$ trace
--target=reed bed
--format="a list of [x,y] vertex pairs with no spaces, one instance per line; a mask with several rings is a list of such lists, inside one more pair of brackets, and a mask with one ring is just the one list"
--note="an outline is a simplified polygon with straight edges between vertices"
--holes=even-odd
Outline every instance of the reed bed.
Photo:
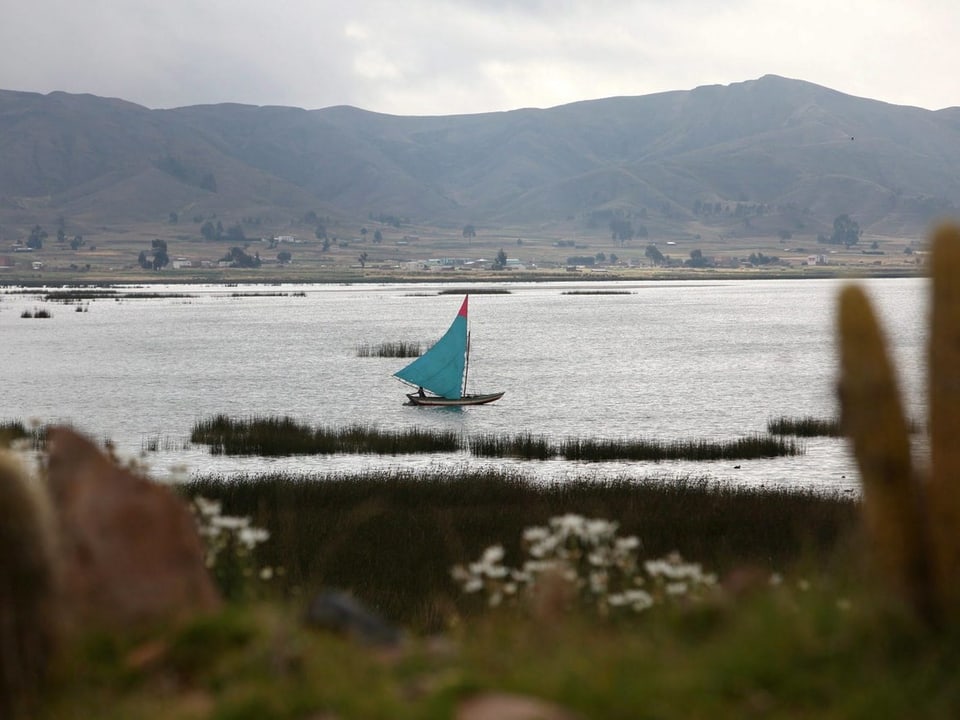
[[210,445],[211,454],[278,456],[301,454],[370,453],[397,455],[403,454],[468,451],[476,457],[509,457],[530,460],[564,459],[578,461],[650,461],[687,460],[691,461],[744,460],[804,454],[804,447],[793,440],[757,434],[729,441],[686,440],[668,441],[617,439],[586,439],[568,438],[554,443],[544,436],[526,432],[514,435],[487,433],[467,438],[456,432],[418,428],[390,431],[367,425],[357,424],[341,427],[313,427],[288,417],[262,416],[234,419],[222,414],[195,422],[190,439],[193,443]]
[[26,319],[34,318],[43,319],[48,319],[52,317],[52,315],[47,309],[37,308],[33,310],[23,310],[20,317]]
[[442,289],[438,291],[437,295],[461,295],[506,294],[511,294],[512,291],[506,288],[488,288],[481,287],[477,288],[470,288],[466,289],[460,288],[452,288]]
[[832,437],[839,437],[843,435],[839,420],[831,418],[820,418],[809,416],[794,418],[782,416],[768,421],[767,426],[768,432],[775,435],[792,435],[800,437],[815,437],[819,436]]
[[356,346],[356,353],[357,357],[381,357],[404,358],[419,357],[422,353],[422,346],[420,342],[412,341],[389,341],[376,344],[361,343]]
[[651,461],[681,460],[706,461],[768,458],[782,456],[791,456],[803,454],[804,448],[795,441],[758,434],[723,442],[714,442],[703,440],[661,442],[642,439],[638,440],[568,439],[561,442],[557,453],[566,459],[592,462],[616,460]]
[[49,301],[67,303],[82,300],[89,300],[110,298],[111,299],[117,296],[117,291],[110,289],[74,289],[70,290],[61,290],[51,291],[43,295],[43,299]]
[[34,450],[40,449],[44,446],[46,439],[46,426],[32,427],[28,428],[21,420],[8,420],[6,421],[0,421],[0,447],[8,447],[14,442],[24,440],[29,440],[30,447]]
[[246,516],[270,532],[270,541],[256,548],[258,564],[284,568],[274,587],[281,595],[303,593],[322,587],[345,589],[389,619],[417,629],[438,630],[453,613],[471,612],[471,598],[464,598],[449,574],[451,566],[480,555],[490,545],[503,544],[508,563],[520,559],[522,530],[569,512],[618,522],[620,535],[636,535],[641,543],[641,558],[661,557],[674,551],[719,573],[746,565],[765,572],[780,572],[801,559],[825,560],[856,521],[857,500],[851,496],[769,489],[748,489],[717,485],[700,479],[654,480],[573,480],[557,485],[536,484],[519,472],[491,469],[456,473],[386,470],[355,474],[267,474],[236,477],[202,476],[179,488],[183,494],[220,500],[226,514]]
[[210,445],[211,455],[240,455],[283,456],[301,454],[370,453],[397,455],[410,453],[455,452],[464,448],[460,434],[453,432],[433,431],[417,428],[395,431],[383,430],[369,425],[355,424],[339,428],[310,426],[288,417],[253,417],[246,419],[232,419],[223,414],[195,422],[190,439],[193,443]]
[[633,292],[625,290],[570,290],[560,293],[563,295],[629,295]]
[[557,448],[546,437],[528,433],[512,436],[485,433],[470,438],[468,443],[470,451],[473,455],[483,457],[515,457],[526,459],[548,460],[557,456]]
[[188,438],[178,437],[174,437],[167,435],[155,435],[142,438],[141,443],[141,452],[174,452],[187,450],[190,446],[190,442]]

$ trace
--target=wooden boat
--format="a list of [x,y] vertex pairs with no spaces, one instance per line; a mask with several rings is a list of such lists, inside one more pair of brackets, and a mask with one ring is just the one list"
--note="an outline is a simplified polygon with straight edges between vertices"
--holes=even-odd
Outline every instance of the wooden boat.
[[498,400],[505,392],[482,394],[466,394],[466,386],[469,366],[470,336],[468,326],[468,296],[466,296],[454,320],[444,335],[422,355],[393,375],[402,381],[419,389],[415,392],[407,394],[408,404],[426,406],[462,406],[486,404]]

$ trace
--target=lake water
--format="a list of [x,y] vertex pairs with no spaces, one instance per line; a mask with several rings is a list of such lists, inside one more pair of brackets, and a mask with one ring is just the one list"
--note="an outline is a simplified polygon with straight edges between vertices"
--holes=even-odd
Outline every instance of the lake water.
[[[96,438],[113,440],[121,456],[135,456],[153,438],[170,448],[149,454],[147,461],[154,476],[281,470],[295,472],[347,472],[385,468],[462,468],[488,464],[515,467],[546,483],[573,477],[704,477],[723,482],[855,490],[858,472],[843,439],[805,439],[803,456],[738,462],[592,463],[480,460],[467,454],[419,456],[317,456],[274,459],[212,457],[205,446],[185,447],[194,421],[222,412],[231,416],[288,415],[312,425],[372,424],[387,429],[422,427],[476,433],[534,433],[552,437],[727,440],[762,431],[773,417],[833,417],[836,413],[835,303],[844,280],[755,281],[503,284],[509,294],[474,294],[470,304],[472,346],[469,392],[506,391],[497,404],[456,410],[404,406],[406,387],[391,376],[406,360],[357,357],[358,345],[405,341],[432,342],[444,332],[459,308],[461,297],[437,294],[451,285],[151,286],[117,290],[162,295],[147,299],[100,299],[73,304],[41,302],[41,291],[0,290],[0,353],[3,369],[0,420],[68,422]],[[924,363],[927,322],[927,281],[923,279],[862,280],[880,313],[902,379],[909,415],[925,418]],[[23,319],[20,313],[42,307],[53,313],[51,319]],[[604,289],[622,294],[567,294]]]

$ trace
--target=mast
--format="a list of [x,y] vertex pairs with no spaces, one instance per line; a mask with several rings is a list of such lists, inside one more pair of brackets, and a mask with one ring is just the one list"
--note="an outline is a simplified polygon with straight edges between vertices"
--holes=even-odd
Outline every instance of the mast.
[[470,333],[468,329],[465,353],[465,361],[464,368],[463,385],[461,393],[461,397],[466,396],[467,378],[469,367],[470,341]]

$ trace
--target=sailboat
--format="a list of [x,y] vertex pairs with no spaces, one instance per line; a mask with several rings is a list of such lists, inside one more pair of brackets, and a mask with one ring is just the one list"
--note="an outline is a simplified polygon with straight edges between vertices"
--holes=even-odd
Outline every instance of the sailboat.
[[410,404],[425,406],[461,406],[486,404],[503,397],[504,392],[485,394],[466,394],[466,385],[469,362],[468,296],[465,296],[458,314],[444,335],[422,355],[393,375],[402,381],[419,389],[415,392],[406,394]]

